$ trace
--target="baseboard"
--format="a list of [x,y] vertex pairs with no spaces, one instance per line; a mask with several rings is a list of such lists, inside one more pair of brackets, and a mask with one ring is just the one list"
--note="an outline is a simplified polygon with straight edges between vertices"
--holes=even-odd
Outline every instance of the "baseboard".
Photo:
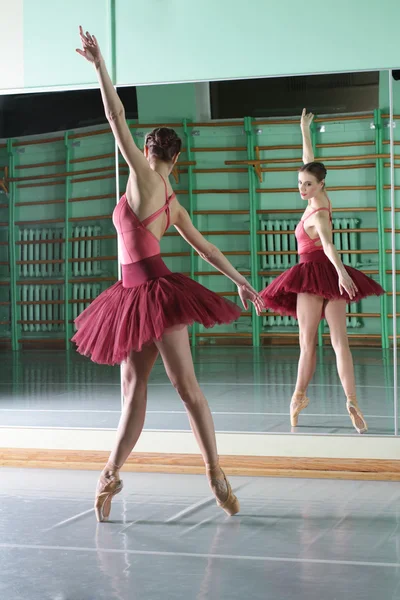
[[[297,477],[333,479],[400,481],[400,460],[353,459],[243,456],[221,456],[221,464],[229,475],[273,477]],[[2,448],[0,452],[0,466],[5,467],[86,470],[101,470],[109,456],[109,452],[97,451],[29,449]],[[189,454],[136,453],[129,458],[123,468],[123,471],[192,474],[205,473],[201,456]]]

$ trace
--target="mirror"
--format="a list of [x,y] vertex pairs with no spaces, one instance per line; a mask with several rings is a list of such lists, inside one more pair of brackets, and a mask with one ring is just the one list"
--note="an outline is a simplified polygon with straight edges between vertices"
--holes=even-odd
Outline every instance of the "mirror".
[[[347,320],[359,400],[369,427],[369,435],[395,435],[395,421],[392,299],[397,298],[396,255],[392,253],[391,189],[390,182],[389,72],[350,73],[119,89],[134,140],[141,149],[150,123],[170,123],[182,137],[184,149],[170,181],[199,230],[222,250],[234,265],[260,290],[298,261],[293,231],[305,207],[296,187],[302,151],[299,118],[304,105],[316,115],[311,131],[315,154],[328,168],[326,185],[333,208],[334,243],[344,263],[365,272],[387,290],[387,296],[367,298],[349,306]],[[128,169],[118,154],[118,178],[115,169],[115,143],[105,120],[98,90],[9,97],[2,107],[3,138],[0,153],[4,188],[0,197],[1,311],[2,371],[0,418],[1,426],[33,426],[114,429],[119,421],[121,399],[119,367],[99,366],[80,356],[69,343],[74,331],[73,319],[118,277],[116,236],[110,217],[117,198],[125,189]],[[235,323],[207,330],[197,325],[190,329],[196,374],[212,409],[217,432],[290,433],[289,403],[295,385],[299,352],[296,319],[269,311],[258,319],[249,307]],[[300,417],[295,433],[357,435],[349,419],[326,323],[322,322],[318,334],[316,371],[308,390],[311,403]],[[169,269],[191,275],[202,284],[238,303],[236,286],[195,255],[172,227],[162,241],[162,252]],[[189,425],[184,407],[169,382],[161,362],[157,361],[150,379],[146,430],[189,431]],[[393,81],[393,105],[400,104],[400,87]],[[58,98],[57,123],[47,116]],[[43,107],[38,129],[37,106]],[[19,120],[24,109],[26,124]]]

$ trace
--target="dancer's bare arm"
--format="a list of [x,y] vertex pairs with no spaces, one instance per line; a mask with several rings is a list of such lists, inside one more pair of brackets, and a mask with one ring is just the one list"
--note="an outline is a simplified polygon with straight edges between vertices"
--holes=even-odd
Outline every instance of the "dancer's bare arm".
[[204,260],[210,264],[235,283],[238,287],[238,292],[244,306],[247,310],[247,300],[250,300],[254,305],[259,316],[265,307],[263,301],[257,292],[237,270],[233,267],[229,261],[217,247],[206,239],[194,226],[187,211],[180,205],[177,214],[174,220],[174,225],[180,234],[198,253]]
[[141,151],[135,144],[125,118],[125,109],[113,85],[109,75],[97,41],[96,37],[88,32],[84,33],[81,26],[79,30],[82,45],[82,49],[76,49],[78,53],[95,66],[96,72],[98,78],[106,116],[118,145],[130,169],[132,174],[147,173],[150,169],[149,164]]
[[347,272],[333,243],[332,229],[327,211],[319,211],[314,218],[314,225],[321,241],[324,252],[334,266],[337,272],[339,281],[338,283],[340,292],[342,295],[344,289],[348,293],[349,297],[353,298],[358,290],[355,284]]
[[306,109],[304,108],[302,113],[300,127],[301,127],[303,143],[303,154],[302,158],[304,165],[314,161],[314,154],[312,145],[310,128],[314,115],[311,113],[306,113]]

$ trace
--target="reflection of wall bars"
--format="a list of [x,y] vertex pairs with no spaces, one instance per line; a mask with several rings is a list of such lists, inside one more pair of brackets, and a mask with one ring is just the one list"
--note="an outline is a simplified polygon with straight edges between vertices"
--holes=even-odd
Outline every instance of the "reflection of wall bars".
[[[64,285],[20,285],[20,291],[21,311],[21,321],[53,321],[53,323],[48,323],[22,324],[22,330],[26,332],[37,332],[64,331]],[[100,294],[101,288],[99,283],[72,284],[71,295],[72,305],[71,318],[74,319],[90,304],[84,300],[92,300]],[[56,323],[56,321],[61,321],[61,323]]]
[[[64,230],[61,228],[21,228],[19,232],[19,240],[38,243],[21,244],[20,249],[20,261],[50,261],[54,260],[65,261]],[[64,262],[59,263],[37,264],[28,264],[20,265],[19,276],[24,277],[51,277],[64,275]],[[85,240],[71,241],[71,259],[88,259],[100,256],[101,248],[101,240]],[[72,276],[89,276],[101,273],[100,261],[79,261],[73,262],[72,271]],[[77,238],[97,236],[101,235],[101,226],[77,226],[72,231],[72,237]],[[45,243],[49,240],[56,240],[60,238],[60,242]]]
[[[297,254],[282,254],[286,251],[290,251],[295,252],[297,247],[293,232],[297,224],[298,220],[288,219],[278,219],[274,220],[261,220],[261,230],[266,231],[265,235],[261,236],[262,251],[275,252],[278,254],[262,255],[262,269],[286,269],[294,266],[297,262]],[[357,233],[344,231],[337,231],[333,236],[333,240],[337,250],[358,250],[357,237]],[[359,227],[359,219],[343,219],[333,219],[333,228],[336,230],[343,230],[355,228]],[[340,255],[344,263],[356,267],[358,263],[356,254],[344,254]]]

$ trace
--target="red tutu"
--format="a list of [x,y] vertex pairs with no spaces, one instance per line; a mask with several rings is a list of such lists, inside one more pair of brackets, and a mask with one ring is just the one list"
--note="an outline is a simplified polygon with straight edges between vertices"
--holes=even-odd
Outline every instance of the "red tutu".
[[131,351],[140,351],[145,344],[161,339],[166,329],[181,324],[190,325],[196,322],[208,328],[218,324],[229,323],[237,319],[241,313],[240,307],[213,292],[191,279],[179,273],[167,273],[166,275],[150,279],[133,287],[123,287],[123,282],[119,281],[99,295],[75,320],[77,331],[72,339],[77,345],[77,350],[97,363],[113,365],[123,362],[129,355]]
[[374,295],[378,296],[385,293],[384,289],[375,281],[358,270],[345,265],[346,270],[354,282],[358,290],[356,296],[351,299],[345,291],[342,296],[339,290],[337,273],[333,265],[323,251],[318,251],[307,254],[301,255],[299,263],[280,275],[260,293],[267,308],[277,313],[297,318],[297,293],[307,293],[317,295],[329,300],[338,299],[345,299],[347,303],[357,302],[366,297]]

